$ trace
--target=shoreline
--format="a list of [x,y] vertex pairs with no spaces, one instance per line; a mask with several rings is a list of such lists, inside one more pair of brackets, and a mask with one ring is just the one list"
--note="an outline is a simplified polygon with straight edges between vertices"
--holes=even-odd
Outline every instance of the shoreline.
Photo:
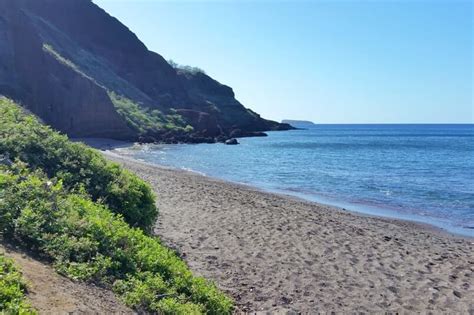
[[424,217],[420,217],[410,214],[403,214],[396,210],[384,207],[380,205],[359,204],[346,201],[328,198],[321,196],[314,196],[301,193],[282,190],[274,190],[256,186],[249,183],[245,183],[211,176],[196,170],[179,168],[171,166],[156,164],[132,158],[128,155],[119,153],[116,149],[126,148],[132,146],[141,144],[126,141],[103,138],[73,138],[72,141],[82,142],[107,154],[113,154],[137,163],[143,163],[149,166],[178,171],[179,172],[188,172],[226,183],[237,185],[252,189],[258,192],[268,193],[295,199],[305,202],[312,203],[333,208],[339,211],[346,211],[358,215],[377,218],[399,221],[410,223],[425,229],[429,229],[439,233],[461,238],[474,239],[474,228],[463,226],[459,227],[451,226],[438,222],[436,218],[427,217],[430,222],[422,221]]
[[465,313],[474,310],[474,290],[472,286],[474,275],[474,243],[472,238],[456,235],[426,224],[362,214],[305,200],[294,196],[262,191],[251,186],[234,183],[164,166],[159,166],[125,157],[114,152],[107,151],[103,154],[110,160],[117,162],[149,182],[157,196],[157,203],[160,213],[155,232],[166,245],[176,250],[195,273],[215,281],[218,286],[234,298],[239,311],[300,312],[306,313],[315,311],[368,312],[393,311],[411,312],[431,310],[449,312],[456,311]]
[[361,211],[353,210],[340,206],[334,204],[311,200],[312,199],[291,194],[284,191],[272,191],[249,184],[237,182],[210,176],[198,171],[190,169],[182,169],[165,165],[151,163],[133,158],[119,153],[114,152],[115,148],[111,149],[109,145],[108,148],[101,149],[101,153],[107,157],[123,159],[133,163],[139,163],[154,168],[172,171],[185,174],[191,174],[195,176],[200,176],[208,180],[210,180],[228,185],[233,185],[237,187],[246,189],[260,193],[273,195],[277,197],[281,197],[291,199],[295,201],[306,203],[316,206],[321,206],[331,208],[335,211],[346,212],[358,216],[389,221],[395,223],[400,222],[398,223],[405,225],[411,225],[415,228],[426,230],[430,232],[438,234],[445,237],[458,238],[464,239],[468,241],[474,241],[474,236],[467,235],[453,232],[443,228],[427,222],[422,222],[414,220],[374,214]]
[[[425,229],[448,236],[458,238],[463,238],[469,240],[474,240],[474,235],[467,235],[459,232],[454,232],[430,222],[424,222],[410,218],[404,218],[389,214],[384,215],[362,210],[354,210],[349,208],[357,206],[349,203],[333,201],[334,203],[317,200],[320,198],[312,198],[303,194],[293,194],[289,192],[272,190],[263,188],[250,184],[238,182],[210,176],[198,171],[190,169],[182,169],[170,166],[151,163],[133,158],[127,155],[117,153],[115,149],[132,145],[134,143],[112,143],[113,144],[106,143],[94,147],[100,150],[105,156],[109,155],[122,158],[131,162],[140,163],[152,167],[179,172],[189,173],[226,184],[235,185],[247,189],[253,190],[256,192],[270,194],[296,200],[302,202],[332,208],[337,211],[349,212],[356,215],[378,219],[382,219],[396,222],[399,221],[405,224],[413,224],[414,227]],[[380,208],[375,206],[363,205],[360,207],[372,208],[376,210]],[[397,212],[395,211],[388,211],[388,213]]]

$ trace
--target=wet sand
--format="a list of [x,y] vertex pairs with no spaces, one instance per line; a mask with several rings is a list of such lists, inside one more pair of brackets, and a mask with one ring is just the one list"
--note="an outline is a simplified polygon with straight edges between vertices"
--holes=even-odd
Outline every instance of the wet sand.
[[216,282],[219,287],[234,298],[239,311],[248,312],[260,311],[278,313],[293,311],[305,313],[326,312],[417,312],[474,313],[474,239],[454,236],[427,226],[404,221],[366,216],[287,196],[263,192],[252,188],[207,177],[190,172],[169,169],[140,162],[108,152],[103,152],[107,158],[119,163],[150,183],[156,193],[160,214],[155,231],[167,245],[179,252],[194,272]]

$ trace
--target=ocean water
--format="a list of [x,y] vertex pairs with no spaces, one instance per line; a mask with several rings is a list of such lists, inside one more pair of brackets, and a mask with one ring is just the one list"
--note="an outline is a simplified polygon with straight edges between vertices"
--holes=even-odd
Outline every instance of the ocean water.
[[474,236],[474,125],[318,125],[311,129],[268,133],[268,137],[239,139],[241,145],[229,146],[220,144],[176,145],[145,145],[119,149],[122,153],[143,161],[199,172],[209,176],[251,185],[265,190],[283,193],[368,214],[405,219],[432,224],[458,234]]

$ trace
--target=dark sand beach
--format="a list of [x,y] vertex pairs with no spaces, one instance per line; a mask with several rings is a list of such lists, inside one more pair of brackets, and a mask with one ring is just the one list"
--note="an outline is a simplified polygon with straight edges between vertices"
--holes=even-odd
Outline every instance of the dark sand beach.
[[366,216],[282,195],[273,194],[184,171],[173,170],[136,161],[105,151],[106,158],[117,162],[149,182],[156,193],[160,214],[155,231],[165,243],[179,252],[195,273],[215,281],[217,285],[234,298],[239,311],[248,312],[261,311],[275,313],[294,311],[303,313],[328,312],[399,312],[406,313],[430,311],[448,313],[474,313],[474,239],[454,236],[427,226],[403,221]]

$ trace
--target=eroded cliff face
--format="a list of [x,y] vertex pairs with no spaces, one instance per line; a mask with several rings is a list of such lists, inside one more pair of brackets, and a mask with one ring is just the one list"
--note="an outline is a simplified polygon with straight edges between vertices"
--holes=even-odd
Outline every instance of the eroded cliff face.
[[[186,130],[198,139],[223,139],[239,129],[243,136],[259,131],[291,128],[290,126],[266,120],[245,107],[237,101],[231,88],[221,84],[203,73],[184,72],[173,68],[159,54],[149,51],[127,27],[88,0],[0,0],[0,93],[17,100],[53,127],[72,136],[95,137],[136,140],[145,133],[152,142],[172,132],[138,130],[136,126],[131,125],[127,112],[118,110],[110,95],[111,91],[123,97],[144,110],[145,115],[151,111],[159,111],[164,117],[171,112],[182,116],[186,123],[195,128]],[[181,127],[179,140],[186,141],[185,133]]]
[[23,105],[55,128],[72,136],[81,137],[103,136],[119,139],[127,139],[133,137],[133,133],[116,111],[114,106],[104,89],[97,85],[92,79],[82,75],[62,63],[43,49],[43,41],[29,13],[21,9],[20,3],[13,0],[1,0],[0,7],[2,24],[0,44],[1,48],[0,71],[0,93],[21,101]]

